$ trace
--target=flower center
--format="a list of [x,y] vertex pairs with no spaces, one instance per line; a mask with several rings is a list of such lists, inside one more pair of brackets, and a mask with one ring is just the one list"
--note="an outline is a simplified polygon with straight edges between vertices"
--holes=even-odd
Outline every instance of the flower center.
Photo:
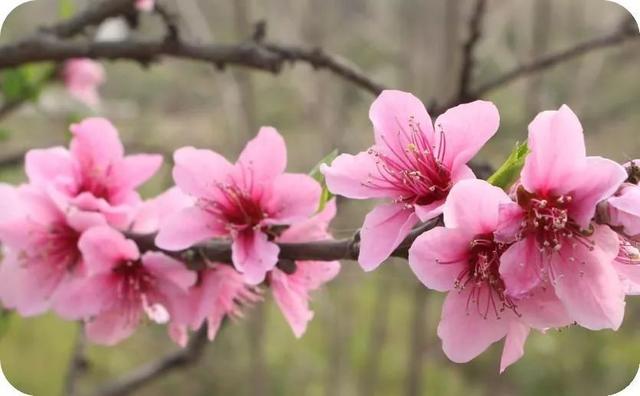
[[573,247],[575,243],[579,243],[592,250],[594,243],[589,237],[593,230],[582,230],[580,226],[568,216],[568,207],[572,201],[572,195],[544,196],[529,193],[521,187],[517,191],[517,203],[526,211],[519,237],[522,238],[529,235],[535,235],[540,251],[549,254],[560,251],[567,244]]
[[233,230],[241,230],[247,228],[252,228],[258,226],[268,216],[261,207],[260,202],[243,189],[235,184],[224,184],[220,183],[217,187],[222,197],[216,201],[202,198],[198,201],[198,205],[204,210],[213,214],[217,217],[224,219],[227,226]]
[[68,271],[70,271],[77,265],[81,258],[81,254],[77,247],[79,237],[79,233],[63,223],[57,223],[49,226],[46,230],[40,231],[36,239],[40,251],[31,253],[25,252],[22,256],[26,266],[32,263],[46,263],[46,270],[51,278],[57,277],[61,277]]
[[[466,308],[468,313],[474,309],[486,319],[492,310],[496,317],[500,319],[500,314],[508,308],[518,315],[515,302],[505,294],[506,287],[499,273],[500,258],[509,245],[495,241],[493,233],[477,235],[471,242],[468,254],[464,259],[468,263],[458,275],[453,287],[460,292],[470,289]],[[439,264],[449,264],[454,262],[446,263],[442,262]]]
[[400,196],[395,200],[399,203],[425,205],[444,199],[452,187],[450,170],[443,163],[446,147],[445,133],[441,131],[438,149],[428,141],[419,124],[411,116],[409,120],[410,132],[401,127],[397,139],[402,142],[402,147],[395,147],[382,136],[385,150],[378,150],[374,147],[368,150],[369,155],[374,156],[377,168],[377,174],[370,174],[364,185],[371,188],[400,191]]
[[128,260],[122,262],[112,269],[113,275],[118,279],[116,294],[118,299],[117,304],[126,316],[128,321],[134,321],[138,319],[137,315],[140,310],[147,302],[156,282],[155,277],[147,271],[139,261],[134,261]]

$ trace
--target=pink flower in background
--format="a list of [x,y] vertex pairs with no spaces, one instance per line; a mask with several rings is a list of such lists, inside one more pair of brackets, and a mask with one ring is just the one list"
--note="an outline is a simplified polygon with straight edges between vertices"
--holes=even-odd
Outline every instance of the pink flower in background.
[[175,342],[182,346],[186,345],[188,329],[195,330],[199,329],[206,321],[209,341],[214,339],[225,317],[242,317],[242,308],[261,301],[262,297],[255,288],[245,283],[244,277],[231,266],[219,263],[207,263],[212,267],[199,273],[199,280],[186,297],[181,300],[181,308],[175,319],[171,324],[170,333]]
[[375,144],[365,152],[356,155],[344,154],[337,157],[331,165],[321,167],[330,191],[352,199],[385,198],[393,199],[391,203],[378,206],[366,216],[362,229],[359,262],[365,270],[372,270],[385,260],[402,241],[418,221],[427,221],[439,215],[448,193],[454,184],[460,180],[476,177],[466,164],[495,133],[499,124],[499,114],[491,102],[478,101],[454,107],[436,119],[435,130],[430,117],[421,101],[409,93],[398,91],[384,91],[372,104],[369,115],[374,127]]
[[533,289],[550,283],[567,310],[578,324],[593,330],[605,328],[618,329],[624,316],[624,288],[613,263],[619,252],[620,246],[617,235],[609,227],[592,223],[597,204],[611,196],[627,177],[624,168],[615,162],[599,157],[587,157],[581,125],[574,113],[565,105],[558,110],[540,113],[529,126],[528,144],[530,151],[521,174],[521,184],[517,192],[517,204],[504,204],[501,210],[502,226],[507,232],[500,233],[502,240],[516,240],[502,256],[500,273],[506,284],[508,295],[514,297],[525,295]]
[[85,58],[79,58],[66,61],[63,67],[62,74],[65,86],[68,91],[73,97],[91,107],[97,106],[100,101],[98,90],[99,86],[105,82],[105,73],[101,64],[93,60]]
[[[320,261],[295,261],[295,270],[291,275],[277,268],[272,269],[269,279],[275,300],[293,331],[296,337],[301,337],[305,331],[308,323],[313,317],[313,313],[309,308],[309,292],[319,288],[325,283],[335,278],[340,269],[339,261],[324,262]],[[327,229],[331,220],[335,217],[336,211],[335,200],[331,200],[323,211],[306,220],[294,224],[282,233],[278,240],[280,242],[296,242],[315,241],[332,239]]]
[[232,239],[232,258],[235,268],[244,275],[246,283],[257,284],[263,281],[267,272],[274,268],[278,259],[279,248],[271,239],[269,232],[271,226],[292,224],[310,216],[317,207],[321,190],[320,185],[312,178],[303,174],[283,173],[286,165],[286,147],[282,138],[274,128],[263,127],[255,138],[247,144],[235,165],[231,164],[223,157],[209,150],[200,150],[190,147],[179,149],[174,154],[175,166],[173,172],[175,182],[182,191],[197,199],[196,204],[169,217],[162,223],[156,242],[159,247],[170,250],[180,250],[213,237],[227,236]]
[[445,228],[439,227],[426,232],[417,238],[409,252],[409,264],[421,282],[431,289],[448,292],[443,308],[438,334],[442,341],[445,354],[454,362],[466,362],[476,357],[494,343],[506,336],[500,368],[501,372],[523,355],[523,347],[531,326],[540,329],[569,325],[571,320],[557,299],[550,290],[538,289],[521,298],[515,298],[506,294],[506,285],[499,272],[501,257],[509,245],[495,240],[493,232],[497,229],[500,204],[510,203],[511,199],[500,189],[480,180],[466,180],[458,183],[452,188],[444,207],[444,218]]
[[30,183],[40,188],[44,188],[65,211],[68,206],[89,212],[101,212],[111,225],[120,228],[127,228],[142,200],[135,189],[151,177],[162,164],[162,156],[143,154],[124,156],[124,150],[117,131],[110,122],[102,118],[89,118],[71,126],[72,138],[69,150],[61,147],[31,150],[26,154],[25,167]]
[[136,0],[135,5],[138,10],[144,12],[149,12],[153,10],[155,6],[155,0]]
[[141,256],[135,243],[125,238],[120,232],[108,227],[94,227],[83,234],[79,242],[79,246],[84,258],[87,269],[87,277],[75,281],[61,292],[56,302],[55,310],[68,319],[85,319],[87,336],[93,341],[100,344],[113,345],[131,335],[138,325],[144,312],[152,320],[159,323],[167,323],[181,308],[179,303],[196,280],[195,273],[188,270],[184,264],[160,253],[150,251]]
[[[606,216],[607,218],[607,223],[615,227],[621,227],[623,233],[628,237],[640,237],[640,186],[630,183],[624,183],[613,196],[607,199],[605,206],[607,210]],[[640,163],[637,159],[626,166],[636,167],[635,162]]]
[[5,307],[14,309],[24,316],[40,314],[49,308],[58,290],[66,285],[70,279],[83,274],[83,260],[77,245],[81,232],[92,226],[105,224],[104,218],[96,214],[79,212],[74,210],[64,213],[41,191],[29,186],[23,186],[16,188],[0,184],[0,241],[4,248],[4,256],[0,270],[0,298]]

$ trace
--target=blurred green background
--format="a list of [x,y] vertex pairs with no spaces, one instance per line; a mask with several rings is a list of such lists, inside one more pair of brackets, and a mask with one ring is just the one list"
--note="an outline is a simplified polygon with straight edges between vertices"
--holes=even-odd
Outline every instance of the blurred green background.
[[[266,303],[246,311],[246,318],[225,326],[197,366],[172,373],[135,394],[140,395],[329,395],[466,395],[470,396],[607,395],[617,392],[631,380],[640,362],[640,301],[629,296],[625,323],[619,331],[592,332],[576,327],[530,336],[523,359],[498,376],[500,343],[471,363],[460,365],[446,360],[435,332],[443,296],[419,285],[404,261],[390,260],[374,273],[365,273],[353,262],[344,262],[341,276],[313,296],[315,316],[302,340],[296,340],[267,292]],[[318,72],[305,65],[288,66],[279,76],[231,68],[222,72],[209,65],[166,60],[146,68],[130,62],[105,63],[108,81],[102,89],[103,103],[97,113],[109,117],[120,130],[129,151],[159,151],[168,156],[166,168],[142,189],[145,196],[153,196],[170,185],[170,152],[184,144],[212,148],[233,159],[260,125],[274,125],[285,136],[289,149],[289,170],[306,172],[336,146],[341,152],[362,150],[373,141],[367,112],[373,96],[325,72]],[[256,20],[267,20],[269,40],[308,47],[318,46],[349,59],[382,84],[416,93],[426,103],[451,97],[457,81],[462,42],[466,39],[472,0],[167,0],[162,2],[181,16],[182,37],[203,42],[227,42],[248,37]],[[526,126],[538,111],[569,104],[583,121],[590,153],[622,161],[640,157],[640,67],[640,39],[614,48],[595,52],[492,91],[488,97],[500,107],[502,121],[499,133],[480,154],[479,159],[497,166],[516,142],[526,138]],[[485,82],[521,63],[614,30],[626,15],[624,9],[603,0],[489,0],[474,82]],[[38,396],[60,395],[78,325],[47,315],[35,318],[12,317],[7,331],[0,340],[0,357],[5,373],[20,390]],[[44,89],[38,100],[1,119],[0,163],[30,148],[66,143],[68,121],[94,113],[71,99],[58,82]],[[88,347],[88,368],[79,381],[80,394],[88,394],[105,381],[175,349],[161,326],[144,324],[132,338],[113,348]],[[61,7],[57,0],[38,0],[20,7],[7,21],[0,43],[8,43],[54,21]],[[336,237],[351,236],[373,203],[340,201],[339,214],[331,229]],[[152,15],[144,15],[137,36],[158,36],[163,27]],[[16,183],[25,179],[20,163],[0,168],[0,181]],[[80,10],[87,1],[65,2]]]

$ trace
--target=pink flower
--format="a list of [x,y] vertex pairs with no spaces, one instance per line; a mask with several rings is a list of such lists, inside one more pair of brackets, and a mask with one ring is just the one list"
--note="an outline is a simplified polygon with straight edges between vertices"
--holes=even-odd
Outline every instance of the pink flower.
[[[628,237],[640,237],[640,186],[629,182],[623,184],[614,195],[606,200],[605,208],[607,209],[606,218],[607,216],[607,223],[615,227],[621,227],[623,233]],[[637,160],[625,165],[632,169],[637,169],[636,162],[640,164],[640,160]]]
[[46,194],[30,186],[16,188],[0,184],[0,199],[3,203],[0,209],[3,213],[0,223],[0,239],[4,248],[4,257],[0,271],[0,297],[5,307],[16,309],[23,316],[40,314],[49,308],[58,290],[66,285],[70,279],[82,275],[84,271],[83,260],[77,245],[81,232],[92,226],[104,224],[104,218],[99,215],[72,210],[64,214]]
[[135,5],[138,10],[144,12],[152,12],[155,6],[155,0],[136,0]]
[[135,243],[125,238],[120,232],[108,227],[94,227],[84,233],[80,239],[79,246],[87,267],[87,277],[77,280],[62,291],[56,302],[56,310],[64,317],[71,319],[87,319],[86,330],[87,336],[96,343],[114,345],[132,334],[140,322],[143,312],[151,319],[159,323],[167,323],[179,310],[178,302],[197,279],[195,273],[187,269],[184,264],[158,252],[148,252],[141,256]]
[[409,252],[409,264],[416,275],[427,287],[440,291],[449,292],[444,303],[438,334],[442,341],[445,354],[453,361],[461,363],[473,359],[495,342],[506,337],[502,356],[500,372],[523,355],[523,346],[531,327],[542,329],[567,325],[572,322],[551,290],[537,289],[522,298],[515,298],[506,294],[505,283],[499,272],[501,256],[509,246],[496,240],[493,233],[497,229],[499,205],[511,202],[510,198],[500,189],[480,180],[466,180],[458,183],[452,188],[444,208],[444,221],[446,228],[438,227],[426,232],[417,238]]
[[503,254],[500,273],[507,286],[507,294],[514,297],[522,296],[537,287],[551,283],[558,297],[577,323],[589,329],[619,328],[624,314],[624,289],[613,264],[619,250],[618,236],[609,227],[592,223],[597,203],[612,195],[627,177],[624,168],[610,160],[599,157],[587,157],[581,125],[574,113],[565,105],[558,110],[540,113],[529,126],[528,145],[531,151],[526,160],[521,176],[521,185],[517,191],[517,203],[503,205],[501,212],[504,229],[511,231],[500,237],[517,241]]
[[185,194],[177,187],[173,187],[159,195],[142,203],[130,227],[131,231],[140,234],[150,234],[158,231],[163,218],[178,212],[183,209],[194,205],[194,200],[189,196]]
[[418,221],[427,221],[439,215],[451,187],[459,180],[476,177],[466,164],[498,129],[499,115],[494,105],[488,102],[480,101],[456,106],[437,118],[434,129],[430,117],[422,103],[411,94],[399,91],[384,91],[372,104],[369,115],[374,127],[375,144],[365,152],[356,155],[342,154],[335,159],[332,164],[321,168],[330,191],[352,199],[391,198],[391,203],[378,206],[366,216],[362,229],[359,262],[366,271],[373,270],[391,254],[407,235]]
[[135,189],[153,175],[162,163],[162,157],[158,155],[139,154],[125,157],[123,147],[119,139],[117,131],[108,120],[100,118],[89,118],[70,127],[73,137],[70,146],[70,150],[60,147],[32,150],[27,153],[25,161],[26,172],[31,184],[45,189],[65,211],[68,206],[89,212],[101,212],[111,225],[120,228],[127,227],[141,202],[140,198]]
[[180,306],[181,308],[175,319],[171,324],[170,333],[175,342],[184,347],[188,337],[188,329],[195,330],[199,329],[206,320],[209,341],[214,339],[225,317],[242,317],[242,308],[260,301],[262,297],[255,288],[245,283],[244,277],[231,266],[219,263],[208,263],[211,268],[199,272],[199,280],[186,297],[182,299]]
[[[318,288],[335,277],[340,269],[339,261],[324,262],[320,261],[295,261],[295,270],[292,274],[288,274],[278,268],[274,268],[269,275],[270,284],[276,302],[292,329],[296,337],[301,337],[305,331],[308,323],[313,317],[313,313],[309,308],[309,292]],[[330,239],[331,237],[327,230],[330,222],[336,214],[335,199],[327,204],[323,211],[304,221],[296,223],[283,232],[278,241],[283,242],[293,242],[316,241]]]
[[98,92],[98,87],[104,83],[105,79],[105,73],[101,64],[90,59],[84,58],[79,58],[66,61],[64,65],[62,73],[64,82],[66,88],[73,97],[91,107],[95,107],[99,104],[100,100]]
[[304,219],[311,215],[317,207],[321,190],[319,184],[308,175],[283,173],[286,165],[286,148],[282,138],[274,128],[263,127],[257,137],[248,143],[235,165],[230,164],[225,158],[209,150],[200,150],[190,147],[180,149],[174,154],[175,164],[173,175],[177,186],[198,200],[195,205],[167,218],[162,224],[156,242],[159,247],[170,250],[180,250],[213,237],[229,236],[232,240],[232,260],[236,269],[243,274],[248,283],[257,284],[263,281],[267,272],[275,267],[278,259],[279,247],[272,241],[271,226],[291,224]]

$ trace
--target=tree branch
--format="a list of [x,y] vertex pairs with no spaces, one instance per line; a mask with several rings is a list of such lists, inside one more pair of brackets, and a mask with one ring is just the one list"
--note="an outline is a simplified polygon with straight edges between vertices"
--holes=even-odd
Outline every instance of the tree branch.
[[476,0],[474,10],[471,18],[469,22],[469,35],[467,40],[462,47],[462,63],[458,88],[457,98],[460,103],[465,102],[469,94],[468,90],[471,83],[475,64],[475,56],[474,51],[481,37],[482,31],[482,23],[486,9],[486,0]]
[[95,394],[95,396],[124,396],[129,394],[161,376],[175,370],[187,367],[192,365],[199,361],[208,343],[207,334],[207,326],[203,325],[199,331],[193,336],[186,348],[171,353],[156,361],[151,362],[125,375],[106,384],[99,390]]
[[93,2],[88,8],[69,19],[52,26],[41,29],[42,33],[50,34],[62,38],[69,38],[81,33],[88,27],[97,25],[109,18],[126,14],[134,11],[134,0],[104,0],[106,1]]
[[[279,259],[285,262],[298,261],[324,261],[347,260],[357,260],[359,253],[359,232],[350,238],[297,243],[277,243],[280,249]],[[129,233],[126,237],[136,242],[141,253],[152,251],[158,251],[183,261],[192,269],[205,269],[207,261],[231,264],[231,242],[227,240],[212,240],[181,251],[168,251],[158,248],[155,244],[155,234],[142,235]],[[392,252],[391,257],[407,258],[409,249],[415,239],[424,232],[433,228],[440,224],[441,218],[439,217],[422,224],[414,229],[396,249]]]
[[76,385],[78,377],[83,373],[87,366],[87,361],[85,357],[85,338],[83,325],[80,323],[72,348],[67,375],[65,381],[65,396],[76,396]]
[[626,20],[622,26],[614,32],[585,41],[565,50],[542,57],[531,62],[519,66],[491,81],[480,85],[468,94],[469,99],[474,99],[479,98],[485,95],[489,92],[513,81],[531,74],[538,73],[559,64],[576,58],[597,50],[611,47],[632,40],[640,39],[637,29]]

